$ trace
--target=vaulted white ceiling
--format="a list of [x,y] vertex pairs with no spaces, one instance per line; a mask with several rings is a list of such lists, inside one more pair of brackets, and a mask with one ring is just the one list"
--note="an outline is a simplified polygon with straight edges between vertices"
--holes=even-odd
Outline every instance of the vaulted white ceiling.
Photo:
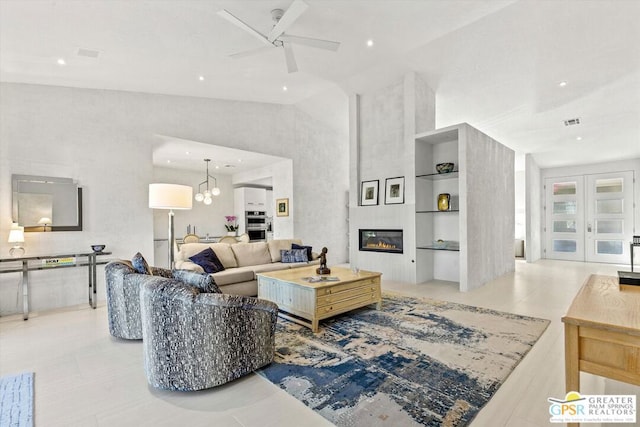
[[[294,50],[300,72],[287,74],[283,50],[279,48],[239,59],[229,58],[230,54],[260,47],[260,41],[217,15],[224,8],[264,34],[273,26],[270,10],[288,8],[292,0],[179,0],[123,1],[101,0],[74,1],[0,0],[0,80],[5,81],[146,92],[299,105],[338,127],[346,127],[345,93],[358,93],[389,84],[409,70],[416,71],[436,93],[438,127],[466,121],[521,153],[532,153],[541,168],[640,157],[640,1],[631,0],[586,1],[406,0],[304,0],[309,6],[287,33],[342,42],[337,53],[296,45]],[[78,55],[78,48],[100,52],[97,59]],[[578,126],[565,127],[564,119],[581,118]],[[66,66],[57,65],[58,58],[65,58]],[[365,46],[370,38],[374,46]]]

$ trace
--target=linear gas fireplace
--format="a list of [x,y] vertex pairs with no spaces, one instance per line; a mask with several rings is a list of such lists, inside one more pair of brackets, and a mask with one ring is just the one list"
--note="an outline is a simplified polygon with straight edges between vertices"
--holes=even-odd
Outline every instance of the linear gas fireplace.
[[381,229],[359,229],[359,251],[369,251],[393,253],[403,253],[403,230]]

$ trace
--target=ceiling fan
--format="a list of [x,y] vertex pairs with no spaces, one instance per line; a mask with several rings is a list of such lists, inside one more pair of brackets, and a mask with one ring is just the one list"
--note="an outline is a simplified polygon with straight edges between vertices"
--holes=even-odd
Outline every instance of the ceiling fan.
[[332,41],[285,34],[285,32],[304,12],[309,7],[303,0],[294,0],[290,7],[285,12],[281,9],[275,9],[271,11],[272,18],[275,23],[268,35],[264,35],[224,9],[218,12],[219,15],[244,30],[258,39],[266,45],[255,49],[230,55],[232,58],[239,58],[255,54],[267,49],[283,47],[288,72],[293,73],[298,71],[297,65],[292,48],[291,44],[299,44],[332,51],[336,51],[339,47],[340,43]]

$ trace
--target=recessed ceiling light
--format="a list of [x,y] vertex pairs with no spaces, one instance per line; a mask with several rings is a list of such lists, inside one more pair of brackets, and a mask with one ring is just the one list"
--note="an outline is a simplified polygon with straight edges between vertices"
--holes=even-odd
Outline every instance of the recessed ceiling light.
[[576,139],[577,140],[579,141],[583,139],[582,138],[581,136],[577,136]]
[[185,154],[188,155],[191,153],[188,151],[186,151]]
[[288,90],[287,86],[283,86],[282,89],[282,90],[286,92]]
[[167,163],[171,163],[171,160],[167,160]]
[[61,65],[66,65],[66,61],[62,58],[60,58],[57,60],[57,64],[63,66]]
[[242,159],[238,159],[238,162],[241,163],[242,161]]
[[219,169],[219,165],[217,165],[216,164],[215,169]]
[[372,39],[368,39],[370,40],[367,40],[366,44],[368,47],[372,47],[374,44],[373,40]]
[[200,81],[204,81],[205,80],[204,76],[200,75],[199,78]]
[[563,87],[567,86],[568,83],[565,81],[561,81],[558,85],[559,87]]

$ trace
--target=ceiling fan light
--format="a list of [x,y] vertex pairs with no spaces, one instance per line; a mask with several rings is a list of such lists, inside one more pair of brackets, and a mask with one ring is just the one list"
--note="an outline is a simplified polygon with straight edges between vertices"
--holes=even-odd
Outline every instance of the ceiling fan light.
[[215,187],[211,190],[211,194],[214,196],[219,196],[221,194],[221,190],[217,187]]
[[197,193],[195,196],[195,200],[199,202],[202,202],[204,199],[204,195],[201,193]]
[[211,205],[212,203],[212,198],[210,197],[205,197],[203,203],[206,205]]

